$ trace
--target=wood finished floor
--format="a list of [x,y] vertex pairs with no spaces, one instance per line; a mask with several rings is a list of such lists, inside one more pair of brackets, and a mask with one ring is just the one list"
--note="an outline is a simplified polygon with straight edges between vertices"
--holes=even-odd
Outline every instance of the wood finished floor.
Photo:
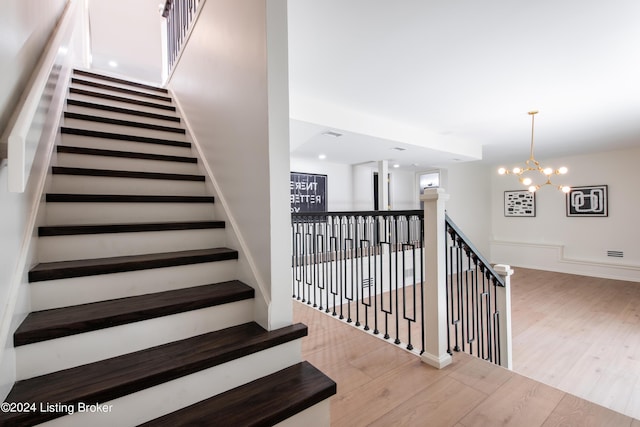
[[[518,269],[512,279],[512,295],[514,350],[514,364],[518,373],[508,371],[464,354],[455,353],[453,365],[439,371],[420,362],[418,357],[328,316],[304,304],[294,303],[294,320],[309,325],[309,336],[303,340],[303,357],[338,382],[338,393],[331,401],[333,426],[476,426],[623,426],[640,427],[640,421],[578,397],[582,392],[589,401],[600,395],[613,402],[624,402],[625,410],[638,411],[640,390],[639,375],[632,374],[640,362],[640,304],[640,284],[612,281],[522,269]],[[565,384],[575,384],[578,390],[566,390]],[[546,378],[553,378],[564,386],[551,384]],[[593,357],[599,364],[591,366],[589,362]]]

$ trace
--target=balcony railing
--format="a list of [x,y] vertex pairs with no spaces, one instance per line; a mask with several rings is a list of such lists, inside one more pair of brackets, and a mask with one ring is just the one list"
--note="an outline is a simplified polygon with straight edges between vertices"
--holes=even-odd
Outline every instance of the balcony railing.
[[424,318],[422,307],[424,277],[423,230],[423,211],[375,211],[371,212],[335,212],[292,214],[293,272],[293,296],[299,300],[382,337],[399,345],[403,344],[408,350],[424,351]]
[[324,212],[292,214],[292,295],[298,300],[423,356],[423,361],[439,368],[446,367],[455,351],[462,351],[507,368],[511,368],[511,339],[509,277],[512,272],[509,266],[500,265],[492,267],[444,212],[445,193],[436,189],[423,198],[425,211]]

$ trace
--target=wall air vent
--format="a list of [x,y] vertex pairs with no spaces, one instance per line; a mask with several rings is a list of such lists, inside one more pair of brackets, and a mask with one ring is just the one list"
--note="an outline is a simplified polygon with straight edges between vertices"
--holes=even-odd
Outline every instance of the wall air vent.
[[342,134],[337,132],[332,131],[328,131],[323,133],[322,134],[322,135],[335,138],[340,137],[344,134]]
[[623,255],[623,251],[619,251],[609,250],[607,252],[607,256],[610,257],[623,258],[624,254]]

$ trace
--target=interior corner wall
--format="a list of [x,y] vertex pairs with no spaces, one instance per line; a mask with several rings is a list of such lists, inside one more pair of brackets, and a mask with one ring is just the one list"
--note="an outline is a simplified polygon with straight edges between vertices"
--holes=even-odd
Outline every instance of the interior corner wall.
[[327,175],[327,211],[348,211],[353,210],[352,169],[350,165],[340,164],[323,161],[318,161],[291,157],[290,162],[290,166],[291,172],[296,172]]
[[447,213],[452,220],[471,241],[474,246],[488,259],[490,255],[491,221],[491,193],[490,167],[480,162],[467,162],[447,166],[446,171],[447,178],[441,182],[441,186],[450,197],[445,206]]
[[[543,186],[536,194],[536,217],[505,217],[503,210],[504,191],[521,189],[515,177],[492,174],[493,202],[492,223],[493,239],[491,243],[492,261],[518,266],[592,276],[628,280],[640,281],[640,230],[637,226],[637,213],[640,209],[640,195],[637,186],[640,181],[640,170],[637,166],[640,155],[640,148],[541,160],[541,164],[556,167],[564,165],[570,169],[568,175],[555,177],[552,181],[573,186],[608,185],[608,217],[566,217],[566,195],[552,188]],[[607,256],[607,250],[623,251],[624,258],[612,258]]]
[[[286,0],[268,1],[207,0],[204,5],[179,62],[168,85],[173,92],[212,172],[221,192],[217,200],[224,199],[228,215],[233,219],[246,251],[240,265],[239,278],[254,286],[258,285],[266,293],[264,302],[271,304],[273,268],[290,269],[290,264],[272,265],[272,239],[280,245],[282,254],[290,254],[289,239],[290,218],[288,184],[289,158],[287,89],[270,85],[269,72],[276,73],[275,64],[268,63],[267,19],[272,19],[275,26],[270,31],[285,31],[284,37],[286,41],[286,24],[280,29],[275,18],[286,19]],[[279,138],[274,132],[271,113],[285,119]],[[278,52],[280,60],[286,60],[286,42],[279,46],[285,52]],[[284,96],[278,96],[280,106],[274,105],[277,90],[285,91]],[[286,230],[272,229],[273,223],[286,224]],[[282,316],[291,318],[291,313],[283,309]],[[286,78],[287,67],[285,61],[283,73]],[[257,319],[266,327],[265,318]],[[289,286],[288,282],[276,286]]]

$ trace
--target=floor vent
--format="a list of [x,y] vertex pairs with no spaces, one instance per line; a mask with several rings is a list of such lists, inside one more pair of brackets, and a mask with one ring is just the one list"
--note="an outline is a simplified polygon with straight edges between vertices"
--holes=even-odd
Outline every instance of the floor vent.
[[610,250],[608,251],[607,252],[607,256],[610,257],[623,258],[624,254],[623,255],[623,251],[614,251]]

